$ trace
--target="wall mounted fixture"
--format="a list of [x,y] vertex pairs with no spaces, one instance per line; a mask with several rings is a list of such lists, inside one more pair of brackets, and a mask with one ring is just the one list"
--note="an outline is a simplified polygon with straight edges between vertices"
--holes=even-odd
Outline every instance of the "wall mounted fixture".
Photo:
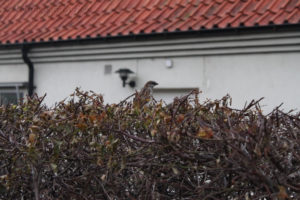
[[118,73],[123,83],[123,87],[127,86],[125,85],[127,84],[131,87],[134,88],[136,85],[135,81],[131,80],[133,81],[128,82],[128,83],[126,82],[129,76],[129,74],[133,74],[134,72],[129,69],[125,68],[122,68],[116,71],[116,73]]
[[106,64],[104,67],[104,74],[107,75],[111,74],[112,72],[112,65],[110,64]]
[[173,61],[169,59],[168,60],[167,59],[165,63],[167,68],[173,68]]

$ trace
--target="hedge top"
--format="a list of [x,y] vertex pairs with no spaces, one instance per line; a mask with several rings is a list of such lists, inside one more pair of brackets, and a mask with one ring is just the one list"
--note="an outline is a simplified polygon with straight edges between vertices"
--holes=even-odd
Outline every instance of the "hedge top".
[[230,97],[226,96],[220,100],[199,103],[197,90],[184,97],[175,99],[171,105],[164,106],[162,102],[154,102],[141,108],[134,105],[129,98],[117,104],[104,104],[101,95],[77,90],[68,101],[61,102],[51,109],[42,104],[43,98],[35,97],[17,105],[9,105],[0,107],[0,199],[152,199],[265,199],[300,199],[300,116],[282,112],[277,108],[268,115],[263,115],[259,106],[259,101],[253,101],[241,111],[230,107]]

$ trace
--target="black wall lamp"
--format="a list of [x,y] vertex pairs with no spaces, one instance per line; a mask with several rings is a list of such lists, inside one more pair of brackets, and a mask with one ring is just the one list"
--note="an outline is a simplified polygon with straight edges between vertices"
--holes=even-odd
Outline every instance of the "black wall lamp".
[[125,85],[127,84],[131,87],[134,88],[136,85],[135,81],[131,80],[133,81],[128,82],[128,83],[126,82],[129,76],[129,74],[133,74],[134,72],[129,69],[125,68],[122,68],[116,71],[116,73],[118,73],[123,83],[123,87],[127,86]]

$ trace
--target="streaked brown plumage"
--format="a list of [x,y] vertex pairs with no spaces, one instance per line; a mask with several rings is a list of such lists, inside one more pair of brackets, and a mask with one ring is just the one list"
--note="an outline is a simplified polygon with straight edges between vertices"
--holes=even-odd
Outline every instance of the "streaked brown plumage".
[[153,88],[157,85],[159,84],[154,81],[148,81],[141,90],[140,92],[137,92],[133,101],[134,105],[139,107],[141,108],[148,103],[153,100]]

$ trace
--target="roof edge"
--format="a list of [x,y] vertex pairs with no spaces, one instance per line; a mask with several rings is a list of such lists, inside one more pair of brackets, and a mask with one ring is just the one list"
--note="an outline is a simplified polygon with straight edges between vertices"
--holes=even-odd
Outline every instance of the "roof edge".
[[221,28],[215,27],[211,29],[190,30],[186,31],[162,32],[153,32],[149,34],[144,33],[138,34],[123,35],[113,36],[100,37],[90,38],[91,37],[85,38],[81,38],[79,37],[75,39],[61,40],[55,40],[36,42],[12,43],[6,43],[4,44],[0,42],[0,48],[16,48],[24,46],[29,46],[33,47],[38,46],[60,45],[71,44],[76,44],[100,42],[110,42],[133,41],[142,41],[146,39],[152,39],[156,40],[163,39],[181,38],[184,36],[197,37],[201,36],[205,37],[209,36],[226,35],[253,34],[262,33],[277,32],[296,31],[300,31],[300,23],[298,24],[286,24],[280,25],[270,24],[265,26],[243,27],[245,26],[235,27]]

